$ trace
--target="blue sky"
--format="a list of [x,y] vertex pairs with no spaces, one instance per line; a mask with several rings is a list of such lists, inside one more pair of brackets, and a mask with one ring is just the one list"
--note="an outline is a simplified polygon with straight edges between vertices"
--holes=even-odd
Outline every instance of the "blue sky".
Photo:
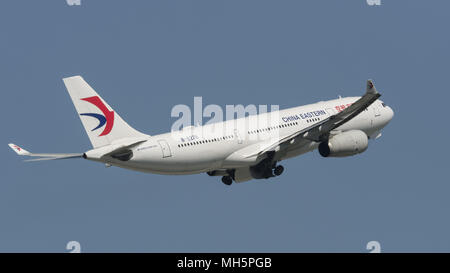
[[[363,1],[284,1],[250,0],[211,1],[207,0],[177,1],[103,1],[83,0],[80,7],[70,7],[63,1],[4,1],[0,10],[0,88],[2,96],[0,104],[2,156],[0,190],[0,252],[64,252],[67,241],[78,240],[84,252],[226,252],[366,252],[367,241],[378,240],[384,252],[450,252],[448,156],[449,152],[447,118],[449,96],[448,87],[450,38],[448,34],[450,2],[444,1],[382,1],[382,6],[370,7]],[[350,158],[322,158],[316,151],[285,162],[285,173],[277,179],[261,180],[225,187],[218,179],[204,174],[187,176],[166,176],[137,173],[82,160],[24,163],[7,146],[11,141],[35,152],[83,152],[91,147],[61,79],[78,74],[82,75],[122,117],[137,129],[153,135],[168,131],[175,120],[169,115],[173,106],[179,104],[193,105],[193,96],[203,96],[203,104],[278,104],[283,108],[344,96],[361,95],[364,91],[366,79],[372,78],[386,103],[394,109],[395,117],[377,141],[371,143],[366,153]]]

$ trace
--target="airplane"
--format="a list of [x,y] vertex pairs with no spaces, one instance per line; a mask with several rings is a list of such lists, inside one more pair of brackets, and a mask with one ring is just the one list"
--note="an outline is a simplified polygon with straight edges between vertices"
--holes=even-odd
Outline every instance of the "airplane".
[[324,157],[345,157],[360,154],[368,148],[369,140],[381,137],[381,130],[390,122],[394,115],[393,110],[378,98],[382,95],[376,90],[372,80],[367,81],[365,94],[360,97],[345,97],[292,108],[254,115],[201,126],[189,126],[167,133],[152,136],[139,132],[127,124],[94,90],[80,75],[62,79],[65,85],[92,145],[92,149],[82,153],[58,154],[32,153],[14,144],[8,144],[19,156],[36,157],[25,161],[55,160],[80,158],[103,163],[108,167],[115,166],[136,171],[168,175],[181,175],[205,173],[211,176],[219,176],[225,185],[257,179],[265,179],[280,176],[285,168],[278,162],[316,150]]

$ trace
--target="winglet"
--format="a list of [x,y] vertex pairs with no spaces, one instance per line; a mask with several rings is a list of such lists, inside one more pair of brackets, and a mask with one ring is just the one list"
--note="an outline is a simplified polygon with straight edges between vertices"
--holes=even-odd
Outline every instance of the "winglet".
[[31,155],[29,154],[31,153],[26,150],[14,144],[11,143],[7,145],[19,155]]
[[376,94],[378,93],[376,89],[372,80],[370,78],[368,81],[367,79],[366,93],[371,94]]

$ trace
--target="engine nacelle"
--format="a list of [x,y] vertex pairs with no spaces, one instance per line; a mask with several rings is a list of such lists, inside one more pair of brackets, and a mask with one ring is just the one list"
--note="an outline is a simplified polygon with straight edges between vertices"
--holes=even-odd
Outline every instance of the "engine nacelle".
[[318,150],[320,154],[324,157],[343,157],[355,155],[363,152],[367,149],[368,145],[368,137],[363,131],[359,130],[351,130],[339,134],[334,136],[327,141],[320,143]]

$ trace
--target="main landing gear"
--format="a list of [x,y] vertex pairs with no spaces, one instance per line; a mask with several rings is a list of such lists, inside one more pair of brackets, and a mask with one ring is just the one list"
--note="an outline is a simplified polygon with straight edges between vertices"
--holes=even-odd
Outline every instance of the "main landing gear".
[[233,181],[231,177],[232,176],[223,176],[222,178],[222,182],[226,185],[230,186],[231,185]]
[[[284,171],[284,167],[281,165],[277,165],[274,167],[269,169],[264,172],[264,176],[261,175],[256,177],[254,175],[253,177],[257,179],[265,178],[265,179],[276,176],[280,176],[283,172]],[[230,186],[233,182],[232,174],[228,175],[222,176],[222,179],[221,179],[224,184]]]

